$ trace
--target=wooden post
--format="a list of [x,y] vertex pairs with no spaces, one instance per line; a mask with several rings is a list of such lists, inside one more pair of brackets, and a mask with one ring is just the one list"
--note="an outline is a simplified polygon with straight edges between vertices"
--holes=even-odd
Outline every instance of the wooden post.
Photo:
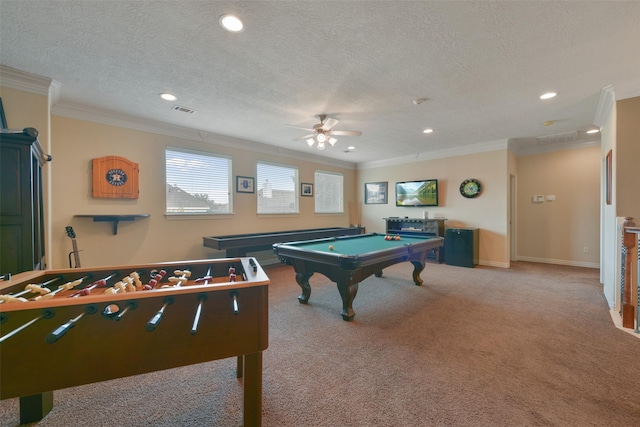
[[627,232],[626,228],[635,226],[631,218],[627,218],[623,226],[623,246],[625,250],[624,265],[624,291],[622,309],[622,326],[626,328],[633,328],[634,326],[635,310],[632,301],[632,270],[631,253],[636,244],[636,237],[634,233]]

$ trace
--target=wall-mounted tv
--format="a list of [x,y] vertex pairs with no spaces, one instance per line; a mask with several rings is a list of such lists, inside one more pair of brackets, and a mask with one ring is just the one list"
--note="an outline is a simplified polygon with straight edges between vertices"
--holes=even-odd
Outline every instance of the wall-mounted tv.
[[438,206],[438,179],[430,179],[428,180],[397,182],[396,185],[396,206]]

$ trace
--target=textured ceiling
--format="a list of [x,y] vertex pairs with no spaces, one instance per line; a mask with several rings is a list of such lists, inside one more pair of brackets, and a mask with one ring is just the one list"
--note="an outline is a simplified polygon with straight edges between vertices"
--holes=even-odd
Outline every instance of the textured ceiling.
[[[602,88],[611,85],[618,99],[640,95],[640,1],[568,1],[492,2],[370,1],[12,1],[0,0],[0,64],[50,78],[62,84],[58,105],[77,105],[117,112],[165,123],[354,163],[371,162],[438,151],[461,149],[468,145],[510,139],[526,143],[553,143],[555,135],[583,131],[593,124]],[[322,152],[297,139],[307,132],[287,125],[312,127],[322,112],[341,121],[334,130],[362,130],[361,137],[340,137],[337,145]],[[219,16],[232,11],[244,19],[247,28],[240,34],[227,33],[218,24]],[[160,99],[157,95],[167,90],[180,98],[174,104]],[[559,96],[544,103],[537,98],[545,91],[556,91]],[[191,115],[171,109],[177,104],[197,111]],[[421,133],[426,126],[436,129],[430,136]],[[345,153],[347,145],[355,145],[356,151]],[[555,124],[545,127],[542,123],[551,119]],[[415,98],[428,98],[417,106]]]

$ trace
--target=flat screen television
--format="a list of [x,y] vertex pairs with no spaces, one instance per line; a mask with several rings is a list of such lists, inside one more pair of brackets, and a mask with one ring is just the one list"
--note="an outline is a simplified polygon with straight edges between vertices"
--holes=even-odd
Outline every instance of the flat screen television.
[[438,179],[430,179],[428,180],[397,182],[396,185],[396,206],[438,206]]

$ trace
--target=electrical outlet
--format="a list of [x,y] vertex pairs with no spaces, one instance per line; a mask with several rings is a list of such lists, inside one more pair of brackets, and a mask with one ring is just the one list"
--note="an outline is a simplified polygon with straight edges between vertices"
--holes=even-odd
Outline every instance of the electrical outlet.
[[587,254],[588,252],[589,254],[589,248],[585,246],[583,249],[583,253]]

